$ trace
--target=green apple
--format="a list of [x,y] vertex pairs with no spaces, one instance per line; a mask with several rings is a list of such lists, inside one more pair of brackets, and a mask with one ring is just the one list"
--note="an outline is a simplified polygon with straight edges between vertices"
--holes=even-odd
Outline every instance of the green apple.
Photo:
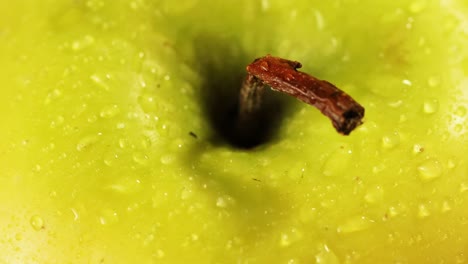
[[[324,1],[242,0],[238,1],[154,0],[115,1],[99,0],[0,1],[0,122],[0,263],[468,263],[468,166],[465,155],[468,151],[468,48],[468,6],[465,1],[346,0]],[[230,112],[234,109],[246,65],[256,58],[269,54],[303,62],[303,71],[333,83],[351,95],[367,109],[364,124],[349,136],[339,135],[320,112],[291,98],[273,94],[265,131],[251,131],[261,136],[261,142],[248,148],[234,144],[236,136],[225,129]]]

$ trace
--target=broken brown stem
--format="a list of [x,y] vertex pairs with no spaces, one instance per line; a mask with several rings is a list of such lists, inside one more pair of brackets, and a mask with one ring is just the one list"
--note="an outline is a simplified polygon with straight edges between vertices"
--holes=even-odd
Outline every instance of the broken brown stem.
[[363,107],[352,98],[332,84],[326,81],[320,80],[305,73],[296,70],[302,66],[299,62],[288,60],[267,55],[267,56],[257,59],[252,63],[247,66],[248,75],[241,90],[240,96],[239,119],[238,127],[248,127],[253,121],[255,114],[261,106],[264,86],[267,85],[276,91],[282,92],[295,97],[300,100],[317,108],[326,116],[331,120],[333,125],[338,132],[342,134],[347,135],[362,123],[362,119],[365,111]]

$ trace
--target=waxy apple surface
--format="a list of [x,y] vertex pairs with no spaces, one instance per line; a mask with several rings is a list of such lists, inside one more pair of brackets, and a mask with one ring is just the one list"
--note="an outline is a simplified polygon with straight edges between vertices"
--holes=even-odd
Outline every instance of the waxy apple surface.
[[[468,57],[468,5],[463,1],[370,1],[294,1],[272,0],[213,1],[205,0],[156,1],[56,0],[32,1],[21,0],[0,2],[0,122],[0,263],[468,263],[468,168],[466,157],[468,150]],[[337,134],[328,120],[315,109],[290,98],[273,97],[276,104],[268,119],[270,137],[253,149],[242,149],[227,142],[220,120],[231,110],[248,62],[267,53],[302,62],[304,71],[333,83],[350,94],[366,108],[365,123],[348,137]]]

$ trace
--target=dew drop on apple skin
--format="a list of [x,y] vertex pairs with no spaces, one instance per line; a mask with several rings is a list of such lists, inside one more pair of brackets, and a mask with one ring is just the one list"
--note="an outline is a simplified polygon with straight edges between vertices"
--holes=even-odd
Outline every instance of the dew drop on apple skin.
[[400,144],[400,137],[399,133],[395,132],[393,132],[382,137],[382,147],[385,149],[390,149],[394,148]]
[[118,105],[110,105],[105,107],[101,110],[99,115],[100,115],[101,118],[111,118],[117,115],[120,111],[120,109]]
[[166,154],[168,155],[165,155],[160,158],[160,162],[165,165],[168,165],[174,162],[175,158],[175,156],[171,154]]
[[453,132],[455,132],[457,134],[461,134],[463,132],[464,128],[462,124],[457,124],[453,126]]
[[370,204],[374,204],[382,201],[383,200],[384,192],[383,188],[380,186],[373,186],[375,187],[371,187],[367,192],[364,197],[365,201]]
[[107,91],[108,89],[109,91],[109,86],[103,81],[101,77],[95,74],[94,74],[89,77],[91,81],[99,87]]
[[364,216],[356,216],[347,220],[342,224],[338,226],[337,231],[339,233],[345,234],[347,233],[351,233],[364,230],[369,228],[372,225],[373,221],[368,218]]
[[81,39],[73,41],[71,45],[71,47],[72,51],[77,52],[89,47],[94,44],[95,40],[93,39],[95,38],[90,35],[87,35]]
[[37,215],[35,215],[31,217],[30,222],[31,225],[34,230],[38,231],[45,228],[45,224],[43,218]]
[[126,148],[128,144],[128,140],[124,138],[120,138],[118,142],[118,144],[121,149],[125,149]]
[[466,107],[462,106],[458,106],[455,111],[455,115],[459,117],[465,117],[467,115],[467,111]]
[[418,13],[419,13],[425,9],[427,3],[425,2],[427,1],[412,1],[409,7],[409,11],[415,14]]
[[318,253],[315,256],[315,260],[317,264],[339,264],[340,262],[338,257],[337,256],[330,247],[326,244],[321,244],[319,247]]
[[23,239],[23,235],[21,233],[17,233],[15,236],[15,240],[17,241],[21,241]]
[[430,216],[431,213],[430,213],[429,209],[426,204],[420,204],[418,207],[418,211],[417,213],[418,217],[422,219],[422,218],[426,218],[426,217]]
[[55,100],[62,96],[62,91],[59,89],[53,89],[53,90],[49,92],[44,101],[45,106],[46,105],[49,105],[51,103]]
[[424,146],[423,146],[420,144],[417,144],[413,145],[413,154],[419,154],[424,152]]
[[108,166],[111,167],[114,165],[115,161],[117,161],[118,157],[118,155],[113,152],[108,152],[104,154],[103,163]]
[[76,149],[81,152],[86,150],[97,142],[98,142],[98,135],[89,135],[91,136],[87,136],[81,139],[76,146]]
[[135,152],[133,155],[133,161],[138,164],[141,165],[147,165],[149,161],[149,157],[145,154],[141,152]]
[[423,104],[423,112],[426,114],[433,114],[437,112],[439,108],[439,104],[438,100],[434,99],[430,99],[432,100],[426,100]]
[[117,212],[115,210],[109,209],[105,209],[103,210],[102,210],[100,215],[98,218],[98,220],[101,225],[105,225],[117,223],[119,221],[119,217]]
[[444,213],[451,211],[452,208],[449,202],[447,201],[443,201],[442,205],[441,206],[441,212]]
[[156,113],[157,111],[156,98],[155,100],[154,95],[147,93],[142,93],[138,98],[138,102],[144,112],[148,114]]
[[459,189],[460,193],[464,193],[464,192],[468,191],[468,183],[464,182],[460,184],[460,188]]
[[386,217],[389,218],[394,218],[400,214],[400,211],[396,208],[398,207],[392,206],[390,206],[387,210]]
[[428,181],[432,180],[441,176],[443,172],[442,167],[442,165],[438,160],[434,159],[428,159],[418,166],[417,171],[418,169],[419,178],[424,181]]
[[62,115],[59,115],[56,117],[52,120],[51,120],[50,124],[50,128],[55,128],[59,127],[64,123],[65,119]]
[[280,234],[280,239],[279,243],[281,247],[287,247],[294,243],[295,242],[299,241],[303,236],[303,234],[296,228],[291,228],[285,231]]

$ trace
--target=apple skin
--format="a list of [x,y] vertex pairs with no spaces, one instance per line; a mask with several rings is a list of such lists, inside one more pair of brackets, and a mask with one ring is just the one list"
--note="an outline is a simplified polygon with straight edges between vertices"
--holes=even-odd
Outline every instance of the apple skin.
[[[0,82],[2,86],[0,101],[2,129],[0,133],[0,263],[444,263],[466,263],[468,243],[468,167],[465,156],[468,152],[467,121],[468,95],[466,29],[468,6],[461,1],[334,1],[199,1],[67,1],[49,0],[38,2],[22,1],[0,3]],[[280,111],[271,119],[270,138],[258,147],[246,150],[232,146],[222,135],[219,121],[232,106],[247,63],[268,53],[302,62],[304,71],[336,84],[366,107],[365,123],[348,137],[337,134],[328,120],[315,109],[288,98],[278,100]]]

